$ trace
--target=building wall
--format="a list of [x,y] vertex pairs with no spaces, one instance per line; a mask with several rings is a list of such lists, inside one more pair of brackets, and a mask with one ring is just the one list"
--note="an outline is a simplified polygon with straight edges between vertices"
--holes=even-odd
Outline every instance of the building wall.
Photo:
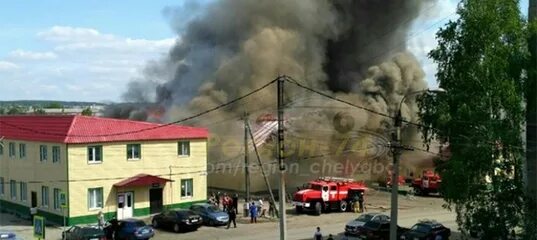
[[[4,177],[4,195],[0,195],[0,208],[13,212],[24,217],[29,217],[29,209],[31,205],[31,192],[34,191],[37,195],[37,205],[41,215],[55,217],[61,219],[62,209],[54,209],[54,189],[57,188],[64,192],[67,188],[67,177],[66,144],[55,143],[23,141],[8,139],[3,139],[3,154],[0,155],[0,177]],[[59,162],[53,164],[52,157],[52,146],[60,146],[60,157]],[[48,199],[49,203],[48,206],[43,206],[42,195],[42,186],[46,186],[49,190]],[[40,161],[40,145],[47,145],[47,161]],[[10,195],[10,180],[16,180],[16,198],[12,199]],[[21,201],[21,194],[20,183],[26,183],[27,188],[26,201]],[[15,143],[15,156],[12,158],[9,157],[9,143]],[[21,159],[19,145],[21,143],[26,145],[26,156]]]
[[[69,192],[68,196],[70,205],[69,215],[73,223],[82,222],[95,222],[97,213],[102,210],[108,218],[115,216],[117,209],[117,192],[134,191],[134,216],[149,215],[149,188],[152,186],[131,188],[117,188],[112,185],[116,183],[141,173],[159,176],[174,181],[166,183],[163,189],[163,202],[166,207],[179,207],[192,202],[203,201],[207,199],[206,193],[207,181],[206,177],[207,161],[207,145],[206,140],[190,140],[190,157],[178,156],[177,141],[166,141],[126,142],[95,144],[102,145],[103,153],[103,161],[99,164],[88,164],[87,147],[94,144],[68,144],[69,166]],[[89,210],[88,205],[88,189],[102,187],[104,204],[103,209]],[[127,160],[127,149],[126,144],[137,143],[141,144],[141,159],[134,161]],[[181,179],[188,179],[193,178],[193,196],[189,198],[180,198]]]

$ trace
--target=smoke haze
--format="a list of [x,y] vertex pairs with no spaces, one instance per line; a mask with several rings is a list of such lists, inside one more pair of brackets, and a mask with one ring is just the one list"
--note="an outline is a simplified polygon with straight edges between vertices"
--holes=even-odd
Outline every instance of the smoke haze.
[[[405,94],[427,88],[423,71],[414,56],[406,51],[406,37],[413,21],[428,4],[434,4],[433,0],[330,0],[300,1],[280,0],[262,1],[240,0],[226,1],[222,0],[209,4],[201,14],[191,18],[185,28],[172,23],[180,37],[165,59],[147,64],[144,75],[130,83],[124,97],[127,102],[149,102],[164,109],[161,121],[172,121],[217,106],[262,86],[279,75],[285,74],[310,87],[332,93],[338,97],[384,114],[394,115],[399,103]],[[352,116],[354,129],[371,131],[388,136],[392,119],[324,99],[287,84],[286,97],[290,107],[286,110],[290,119],[288,127],[291,133],[306,137],[313,129],[329,129],[326,139],[330,141],[341,137],[343,133],[333,130],[333,118],[340,112],[346,112]],[[240,142],[243,133],[242,124],[221,125],[217,122],[240,117],[246,111],[253,113],[273,113],[276,106],[276,87],[270,87],[241,102],[189,123],[210,128],[212,135],[230,136]],[[110,116],[128,118],[147,119],[147,107],[141,108],[127,106],[108,111]],[[403,116],[410,121],[417,122],[417,105],[411,97],[402,107]],[[404,132],[404,140],[410,143],[420,142],[420,137],[415,129],[408,127]],[[167,9],[172,21],[180,21],[182,16],[174,15],[175,11]],[[418,161],[431,157],[414,154],[408,158]],[[224,150],[216,148],[210,150],[217,156]],[[301,103],[298,98],[310,100]],[[318,106],[307,108],[303,105]],[[241,151],[237,146],[236,153]]]

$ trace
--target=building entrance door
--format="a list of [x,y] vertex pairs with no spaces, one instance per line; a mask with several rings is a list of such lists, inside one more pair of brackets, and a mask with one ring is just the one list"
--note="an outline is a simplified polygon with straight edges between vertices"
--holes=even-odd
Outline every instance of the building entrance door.
[[37,193],[33,191],[31,193],[31,207],[33,208],[37,207]]
[[117,197],[117,219],[119,220],[129,218],[133,216],[134,201],[133,196],[133,192],[125,192],[121,193],[118,193]]
[[162,212],[163,208],[163,189],[161,188],[153,188],[155,189],[150,189],[149,193],[150,205],[150,212],[151,214],[155,213],[159,213]]

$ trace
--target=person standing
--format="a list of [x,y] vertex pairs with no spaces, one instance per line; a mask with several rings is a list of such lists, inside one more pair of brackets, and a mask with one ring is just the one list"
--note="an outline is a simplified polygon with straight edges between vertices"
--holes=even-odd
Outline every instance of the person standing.
[[238,214],[238,200],[239,198],[237,193],[236,192],[233,196],[232,200],[233,202],[233,206],[236,212],[234,213]]
[[334,240],[332,233],[331,235],[330,233],[327,239],[328,240]]
[[359,210],[362,214],[364,211],[364,196],[362,191],[359,195],[358,201],[359,203]]
[[269,213],[270,217],[275,217],[275,208],[274,203],[273,201],[269,201]]
[[232,221],[235,229],[236,227],[236,209],[234,207],[230,207],[228,211],[229,219],[227,226],[227,229],[229,229]]
[[254,201],[252,201],[249,207],[249,210],[251,219],[251,223],[257,223],[257,210],[258,212],[257,206],[256,206]]
[[322,240],[322,234],[320,228],[321,227],[317,227],[317,230],[314,234],[314,238],[312,239],[317,240]]
[[99,229],[103,229],[105,224],[105,222],[104,215],[102,211],[99,211],[98,216],[97,214],[98,225]]

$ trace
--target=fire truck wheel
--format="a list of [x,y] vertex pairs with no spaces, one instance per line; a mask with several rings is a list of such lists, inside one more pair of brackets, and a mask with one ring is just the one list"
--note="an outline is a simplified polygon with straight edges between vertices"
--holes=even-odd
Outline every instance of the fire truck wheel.
[[341,201],[340,204],[340,209],[342,212],[346,212],[348,209],[347,207],[348,205],[346,201]]
[[322,211],[322,206],[320,202],[317,202],[315,205],[315,215],[321,215]]
[[297,214],[301,214],[303,211],[303,207],[301,206],[296,206],[295,210]]
[[424,195],[423,194],[423,192],[421,188],[416,188],[414,189],[415,195],[420,196]]

